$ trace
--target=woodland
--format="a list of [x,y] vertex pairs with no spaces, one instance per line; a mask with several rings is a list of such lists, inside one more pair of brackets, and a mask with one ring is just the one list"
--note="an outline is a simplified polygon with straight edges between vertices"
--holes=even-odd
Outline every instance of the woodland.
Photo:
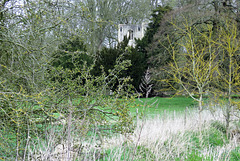
[[[239,144],[240,134],[240,53],[240,1],[236,0],[1,0],[0,5],[0,160],[131,160],[194,160],[232,160],[240,158],[240,148]],[[146,126],[155,126],[154,121],[144,112],[159,108],[158,113],[154,110],[150,113],[160,117],[158,124],[163,128],[175,127],[176,119],[182,115],[183,128],[179,129],[182,135],[172,132],[169,138],[156,140],[153,144],[142,141],[141,137],[144,132]],[[118,24],[139,24],[148,23],[144,38],[135,40],[136,46],[128,46],[129,37],[125,37],[124,42],[118,42]],[[189,118],[197,120],[197,129],[188,128],[187,109],[180,100],[174,110],[184,108],[177,116],[166,108],[162,108],[155,102],[175,97],[183,98],[187,102],[192,100]],[[113,138],[122,140],[120,148],[105,146]],[[180,136],[181,141],[177,140],[176,134]],[[206,121],[206,116],[214,120]],[[220,112],[221,117],[214,113]],[[195,131],[190,136],[191,130]]]

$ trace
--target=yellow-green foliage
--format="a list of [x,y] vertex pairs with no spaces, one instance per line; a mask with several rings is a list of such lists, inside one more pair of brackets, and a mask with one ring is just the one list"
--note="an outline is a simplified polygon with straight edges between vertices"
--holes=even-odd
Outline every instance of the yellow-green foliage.
[[[103,125],[115,125],[113,131],[119,133],[128,133],[132,131],[132,119],[129,112],[129,105],[133,99],[134,95],[131,95],[131,88],[128,84],[129,78],[118,78],[117,72],[126,68],[129,66],[129,62],[117,62],[115,69],[108,76],[104,73],[97,77],[93,77],[90,73],[94,66],[89,67],[85,65],[81,68],[76,67],[72,70],[59,67],[49,69],[48,73],[45,74],[44,90],[30,94],[23,90],[22,89],[16,92],[10,92],[4,89],[0,94],[0,124],[1,136],[0,142],[5,144],[0,144],[0,156],[7,158],[11,156],[22,158],[30,151],[29,142],[34,142],[34,140],[40,140],[48,137],[47,132],[53,127],[59,130],[62,130],[62,135],[59,139],[67,140],[79,138],[83,140],[87,137],[87,132],[92,129],[94,129],[99,133],[103,132],[97,128]],[[118,81],[118,86],[112,95],[106,95],[106,91],[111,89],[110,88],[111,81]]]

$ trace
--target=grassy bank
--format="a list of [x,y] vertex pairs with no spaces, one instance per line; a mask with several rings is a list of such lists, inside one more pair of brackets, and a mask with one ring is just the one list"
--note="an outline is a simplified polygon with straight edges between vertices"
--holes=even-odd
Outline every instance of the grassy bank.
[[[78,133],[84,131],[84,129],[77,129],[79,121],[75,124],[71,124],[71,133],[69,133],[67,125],[64,121],[57,124],[52,124],[50,128],[46,128],[45,134],[45,138],[29,138],[28,147],[29,152],[28,160],[79,160],[120,161],[148,161],[161,160],[165,161],[172,160],[178,161],[182,160],[191,161],[209,161],[222,160],[231,161],[240,160],[240,153],[239,134],[237,133],[231,136],[232,137],[227,139],[223,113],[220,107],[213,111],[204,110],[201,114],[202,121],[200,123],[196,103],[191,98],[185,97],[163,98],[156,97],[156,98],[147,98],[136,99],[134,103],[130,105],[130,111],[134,116],[138,108],[139,112],[144,112],[148,117],[143,118],[139,117],[138,122],[132,132],[123,135],[114,133],[113,128],[97,126],[86,134],[88,136],[84,138]],[[240,129],[240,122],[236,119],[231,126],[232,131]],[[85,126],[91,126],[90,123]],[[187,106],[189,110],[185,110]],[[10,135],[6,133],[5,135]]]
[[[213,161],[217,160],[219,161],[223,160],[230,161],[240,160],[240,146],[238,141],[238,136],[233,136],[232,138],[228,139],[223,129],[224,126],[223,113],[219,110],[213,113],[206,111],[202,112],[203,123],[198,121],[198,114],[197,110],[190,110],[186,119],[184,115],[178,115],[173,118],[170,112],[167,118],[163,119],[157,115],[153,118],[148,119],[143,122],[142,121],[131,136],[120,136],[110,139],[106,139],[106,143],[103,148],[102,156],[97,159],[104,161],[112,161],[135,160],[133,161],[145,160],[149,161],[156,160],[161,160],[165,161],[172,160],[178,161],[182,160],[189,161]],[[218,119],[214,119],[213,115],[217,118]]]

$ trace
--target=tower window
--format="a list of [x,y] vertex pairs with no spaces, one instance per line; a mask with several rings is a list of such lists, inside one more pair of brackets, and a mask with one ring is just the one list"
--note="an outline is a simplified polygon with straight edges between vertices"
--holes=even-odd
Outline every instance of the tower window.
[[122,27],[120,27],[120,32],[122,32]]
[[131,30],[128,31],[129,37],[130,38],[128,39],[133,40],[133,31]]
[[142,28],[138,27],[138,31],[141,31],[141,29]]

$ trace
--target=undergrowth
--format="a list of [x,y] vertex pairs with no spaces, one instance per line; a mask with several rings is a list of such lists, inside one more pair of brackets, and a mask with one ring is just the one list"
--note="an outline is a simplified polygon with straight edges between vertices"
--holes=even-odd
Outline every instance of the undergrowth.
[[226,130],[222,119],[215,120],[207,110],[203,114],[204,120],[202,124],[199,124],[197,118],[197,113],[191,113],[188,117],[186,125],[183,120],[185,116],[179,116],[173,119],[170,115],[167,120],[162,120],[161,118],[157,117],[151,120],[146,120],[141,128],[143,130],[137,129],[135,131],[135,137],[130,141],[114,146],[103,151],[105,155],[99,160],[103,161],[112,160],[150,160],[148,161],[156,160],[195,161],[206,161],[225,160],[234,161],[240,159],[240,149],[239,142],[227,137]]

